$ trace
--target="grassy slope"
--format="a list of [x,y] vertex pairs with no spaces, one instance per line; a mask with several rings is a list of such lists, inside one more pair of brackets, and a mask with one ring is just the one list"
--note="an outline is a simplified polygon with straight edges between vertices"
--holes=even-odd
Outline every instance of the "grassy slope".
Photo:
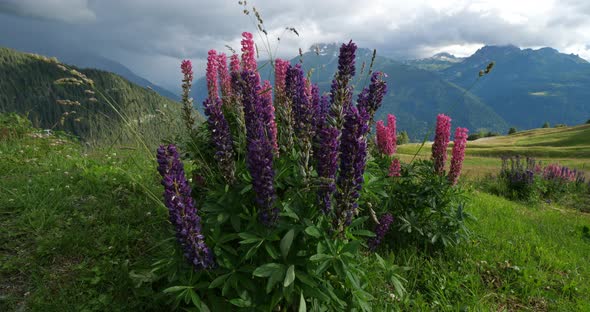
[[135,269],[149,267],[157,253],[174,243],[167,224],[167,212],[155,194],[160,194],[155,162],[140,149],[85,152],[79,145],[59,138],[28,134],[23,139],[4,141],[0,138],[0,253],[0,311],[24,310],[45,311],[148,311],[163,310],[161,297],[148,287],[134,288],[134,281],[130,278]]
[[[546,163],[554,162],[584,171],[590,177],[590,125],[586,124],[578,126],[558,128],[546,128],[523,131],[511,135],[480,139],[468,142],[466,151],[467,155],[464,165],[464,174],[469,177],[476,177],[491,173],[496,173],[501,165],[500,155],[523,155],[533,157]],[[405,161],[410,161],[418,149],[420,144],[406,144],[398,147],[398,156]],[[431,148],[428,142],[419,153],[419,157],[430,157]],[[449,146],[449,158],[451,149]]]
[[[26,135],[22,138],[0,141],[0,311],[24,310],[43,311],[102,311],[107,310],[148,311],[168,310],[167,301],[158,284],[149,284],[150,277],[137,272],[145,272],[156,259],[164,259],[174,256],[171,251],[175,244],[171,230],[166,220],[168,214],[159,199],[161,191],[152,155],[133,150],[94,151],[87,154],[78,145],[58,138]],[[409,295],[400,302],[392,300],[385,291],[374,310],[442,310],[455,311],[465,307],[483,311],[507,309],[581,311],[590,309],[590,290],[586,282],[590,277],[587,263],[590,252],[590,237],[582,235],[583,226],[590,226],[590,216],[572,210],[543,207],[531,208],[493,196],[474,192],[467,210],[479,220],[470,225],[474,235],[471,242],[442,256],[427,257],[416,251],[408,250],[396,254],[392,262],[413,268],[405,273]]]
[[[33,54],[22,53],[14,50],[0,47],[0,108],[0,112],[16,112],[20,114],[27,114],[29,119],[38,127],[43,128],[67,131],[90,143],[131,143],[137,141],[137,136],[130,133],[136,133],[147,143],[160,142],[163,133],[171,133],[173,129],[180,128],[174,117],[179,115],[181,105],[152,91],[136,85],[113,73],[91,69],[79,70],[93,81],[93,85],[86,83],[76,85],[55,83],[60,79],[78,77],[75,73],[76,68],[62,63],[55,59]],[[63,100],[75,101],[75,104],[64,105]]]

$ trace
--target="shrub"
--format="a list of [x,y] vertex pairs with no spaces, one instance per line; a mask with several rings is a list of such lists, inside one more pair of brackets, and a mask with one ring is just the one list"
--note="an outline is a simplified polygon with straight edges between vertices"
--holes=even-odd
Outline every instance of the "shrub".
[[555,123],[554,128],[560,128],[567,127],[567,125],[565,124],[556,124]]
[[549,122],[545,122],[542,127],[543,128],[550,128],[550,126]]
[[448,178],[435,172],[432,161],[421,160],[403,167],[401,176],[395,178],[395,182],[386,186],[385,190],[389,196],[382,208],[393,215],[396,219],[385,243],[391,248],[399,249],[408,246],[431,249],[436,249],[457,244],[465,240],[469,236],[465,223],[469,216],[464,210],[465,202],[465,197],[461,188],[454,187],[448,182]]
[[503,189],[507,191],[505,194],[499,194],[512,199],[527,200],[525,201],[535,200],[538,196],[538,187],[536,184],[535,176],[536,164],[533,158],[528,158],[524,159],[518,155],[515,157],[502,157],[502,168],[498,179],[507,187]]
[[402,131],[398,134],[397,139],[397,143],[398,145],[407,144],[410,142],[410,139],[407,132],[406,131]]
[[511,127],[508,132],[508,136],[509,135],[513,134],[517,132],[517,129],[515,127]]
[[586,124],[590,124],[590,119],[588,119],[586,123]]
[[487,184],[488,190],[511,199],[515,199],[529,201],[535,201],[542,199],[549,201],[558,201],[568,196],[585,193],[587,188],[583,172],[556,164],[550,164],[544,167],[538,162],[531,158],[524,158],[519,156],[502,158],[502,168],[498,180],[499,185]]

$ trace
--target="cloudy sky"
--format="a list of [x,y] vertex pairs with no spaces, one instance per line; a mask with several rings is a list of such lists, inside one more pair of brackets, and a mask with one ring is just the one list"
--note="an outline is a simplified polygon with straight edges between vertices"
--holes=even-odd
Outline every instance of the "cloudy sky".
[[[400,59],[426,57],[438,52],[445,51],[461,56],[469,55],[485,44],[512,44],[522,47],[553,47],[563,52],[577,54],[590,61],[590,0],[411,0],[299,0],[295,1],[251,0],[246,3],[249,10],[253,5],[261,12],[273,51],[278,45],[277,56],[282,57],[294,57],[299,49],[307,50],[312,44],[320,42],[341,42],[353,39],[362,47],[377,49],[379,54]],[[181,59],[188,58],[194,60],[199,76],[204,70],[204,59],[209,48],[227,52],[226,44],[238,49],[241,31],[256,32],[253,16],[246,16],[236,0],[0,0],[0,45],[28,51],[49,53],[66,50],[89,52],[119,61],[141,76],[170,89],[175,89],[180,78],[178,67]],[[284,31],[286,26],[296,28],[300,36]],[[257,42],[260,46],[263,42],[259,36]]]

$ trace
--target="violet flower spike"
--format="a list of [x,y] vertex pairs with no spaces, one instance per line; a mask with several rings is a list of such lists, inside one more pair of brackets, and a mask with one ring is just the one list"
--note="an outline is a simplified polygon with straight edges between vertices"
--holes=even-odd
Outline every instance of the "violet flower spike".
[[215,156],[226,182],[231,185],[235,182],[235,167],[233,145],[233,141],[228,123],[222,111],[222,101],[218,96],[214,101],[208,98],[204,101],[203,105],[205,109],[205,113],[208,117],[207,121],[209,129],[211,133],[211,143],[215,146],[216,150]]
[[393,221],[393,216],[389,213],[385,213],[387,214],[382,215],[378,225],[376,226],[375,231],[376,236],[368,240],[368,246],[370,251],[375,251],[382,241],[385,236],[389,230]]
[[351,106],[346,113],[344,127],[342,131],[342,139],[340,147],[340,167],[337,181],[338,191],[336,194],[337,203],[336,208],[336,219],[333,224],[338,228],[349,225],[353,218],[357,213],[358,203],[357,203],[364,180],[363,176],[366,161],[367,149],[366,135],[369,129],[368,122],[369,116],[365,110]]
[[273,153],[274,151],[273,145],[267,134],[269,130],[268,126],[271,121],[267,118],[271,115],[269,111],[272,107],[272,103],[269,103],[269,99],[260,95],[262,87],[260,86],[258,74],[250,70],[244,70],[241,75],[241,91],[246,125],[247,147],[247,166],[252,178],[252,186],[256,196],[256,202],[259,208],[259,220],[264,224],[268,226],[275,224],[278,218],[278,210],[275,206],[276,195],[274,185]]
[[194,204],[191,194],[191,189],[185,176],[184,170],[177,151],[175,145],[159,146],[157,153],[158,171],[162,177],[162,184],[164,187],[164,202],[169,211],[169,220],[175,227],[177,239],[183,249],[185,258],[192,264],[195,270],[207,270],[216,267],[213,253],[206,244],[204,235],[202,234],[201,221]]

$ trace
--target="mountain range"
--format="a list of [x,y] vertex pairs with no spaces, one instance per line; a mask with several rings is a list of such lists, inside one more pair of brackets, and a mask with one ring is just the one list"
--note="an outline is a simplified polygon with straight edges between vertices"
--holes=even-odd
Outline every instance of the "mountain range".
[[[399,128],[408,131],[412,140],[421,140],[425,134],[431,133],[436,115],[440,113],[448,114],[453,120],[453,126],[467,127],[472,132],[481,131],[506,133],[509,128],[528,129],[541,127],[544,123],[573,125],[584,123],[590,116],[590,63],[576,55],[561,53],[552,48],[522,49],[512,45],[500,46],[484,46],[469,57],[456,57],[448,53],[439,53],[429,58],[399,61],[383,56],[377,55],[372,69],[386,73],[389,91],[377,113],[377,118],[384,118],[389,112],[397,115]],[[318,83],[321,91],[328,92],[336,68],[339,44],[318,44],[301,56],[291,59],[292,64],[302,62],[304,69],[311,73],[312,82]],[[372,55],[372,50],[358,48],[356,57],[357,77],[355,83],[357,93],[366,85],[368,69]],[[201,78],[196,84],[194,96],[199,104],[206,94],[205,81]],[[273,80],[268,65],[261,66],[262,77]],[[479,72],[487,67],[492,61],[495,65],[489,74],[480,77]]]
[[[539,127],[546,122],[572,125],[585,122],[590,116],[590,63],[575,55],[561,53],[552,48],[524,49],[508,45],[504,46],[484,46],[469,57],[459,57],[443,52],[428,58],[400,61],[377,54],[372,70],[386,72],[389,91],[375,117],[381,119],[391,112],[398,117],[398,129],[408,131],[412,140],[419,140],[432,131],[434,121],[438,112],[452,116],[454,126],[468,127],[472,132],[483,130],[504,133],[509,128],[527,129]],[[59,59],[80,68],[97,68],[115,73],[124,78],[133,85],[139,85],[147,94],[156,92],[161,95],[177,102],[178,96],[164,88],[159,87],[135,74],[122,64],[106,58],[81,52],[61,52]],[[339,44],[316,44],[307,52],[290,60],[292,64],[301,63],[322,92],[328,92],[337,66]],[[356,93],[367,85],[369,67],[373,54],[373,50],[358,48],[356,58],[357,76],[354,82]],[[196,80],[193,89],[196,108],[202,111],[202,102],[206,94],[206,83],[203,77]],[[261,61],[259,65],[262,79],[274,80],[268,62]],[[482,77],[477,74],[492,61],[496,64],[491,73]]]
[[36,127],[46,129],[63,130],[75,135],[89,143],[122,143],[135,142],[138,134],[145,143],[158,143],[178,127],[179,123],[175,121],[180,114],[180,104],[160,95],[154,91],[139,86],[116,74],[96,69],[83,69],[62,63],[57,58],[27,53],[0,47],[0,112],[14,112],[27,115]]

